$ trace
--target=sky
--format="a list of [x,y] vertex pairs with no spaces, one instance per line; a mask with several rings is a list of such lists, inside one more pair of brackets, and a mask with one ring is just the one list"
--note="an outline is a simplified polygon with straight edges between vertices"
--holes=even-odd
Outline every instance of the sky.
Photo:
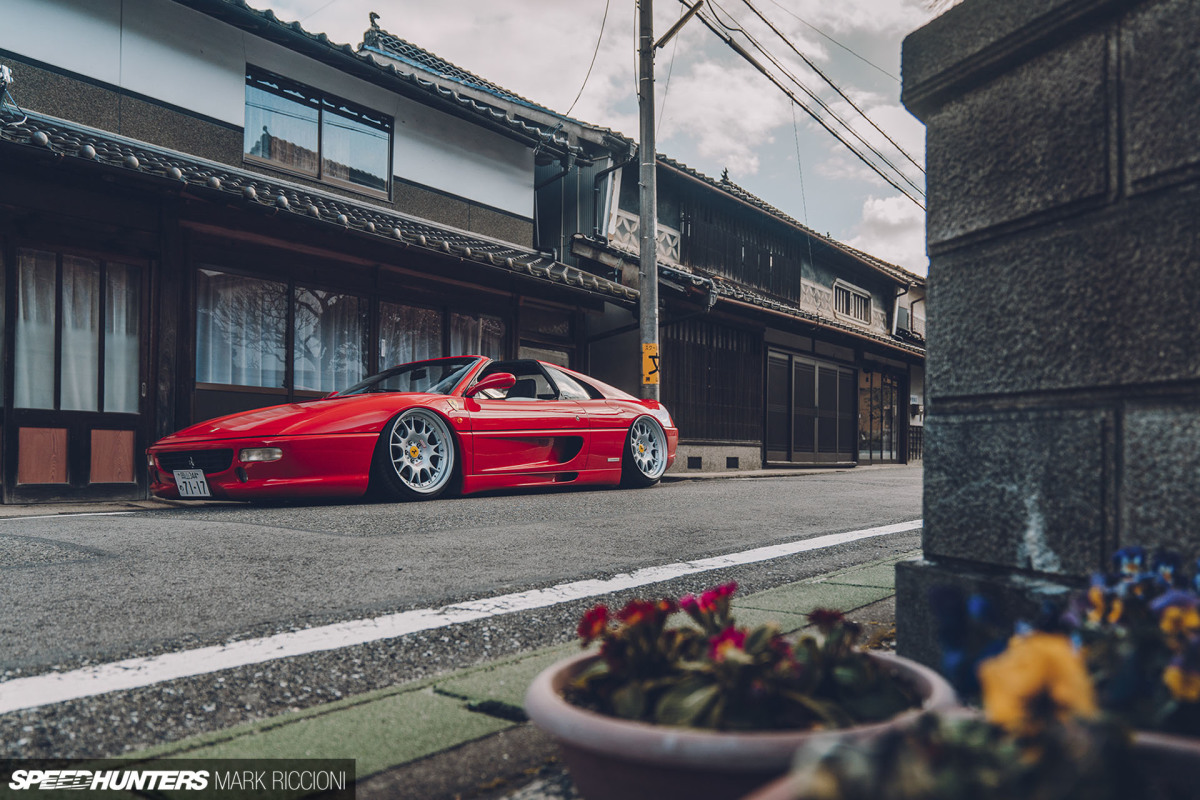
[[[695,17],[655,57],[658,151],[716,179],[726,170],[733,182],[811,228],[919,274],[927,273],[923,210],[875,173]],[[383,29],[542,106],[609,129],[638,138],[636,0],[248,0],[256,9],[271,9],[284,21],[298,21],[311,33],[325,32],[334,42],[358,46],[374,10]],[[706,0],[702,13],[734,30],[733,36],[821,116],[829,117],[782,73],[786,70],[924,191],[924,175],[909,159],[924,166],[924,128],[899,102],[900,49],[903,38],[935,16],[929,0]],[[655,38],[661,37],[686,9],[678,0],[654,0]],[[907,156],[883,138],[793,50],[792,46],[838,86]],[[745,38],[746,33],[782,66],[776,67]],[[923,197],[897,176],[892,179],[923,203]],[[784,36],[777,35],[755,13],[754,8]]]

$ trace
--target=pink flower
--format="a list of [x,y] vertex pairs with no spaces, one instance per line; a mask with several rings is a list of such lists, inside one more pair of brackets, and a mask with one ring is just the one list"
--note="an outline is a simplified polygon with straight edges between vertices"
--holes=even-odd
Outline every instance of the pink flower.
[[605,605],[598,605],[584,613],[578,627],[578,634],[586,646],[598,638],[606,631],[610,613]]
[[746,636],[745,632],[730,626],[716,636],[710,639],[709,656],[710,660],[719,663],[725,661],[731,651],[741,651],[744,647]]

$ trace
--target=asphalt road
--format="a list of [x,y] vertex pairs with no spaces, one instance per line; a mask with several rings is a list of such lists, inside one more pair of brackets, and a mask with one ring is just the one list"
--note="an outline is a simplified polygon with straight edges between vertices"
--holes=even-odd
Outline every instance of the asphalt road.
[[[20,677],[416,608],[427,608],[822,535],[917,519],[921,516],[921,468],[894,467],[779,478],[671,482],[650,489],[510,493],[408,504],[363,503],[185,508],[123,515],[0,519],[0,681]],[[168,693],[152,688],[0,716],[0,754],[105,755],[449,669],[568,638],[587,601],[459,626],[451,636],[440,632],[230,671],[218,678],[188,678]],[[693,592],[732,577],[752,591],[919,547],[919,534],[910,532],[656,585],[649,594]],[[71,727],[70,743],[60,739],[65,720],[109,718],[109,725]],[[116,719],[127,719],[132,705],[136,731]]]

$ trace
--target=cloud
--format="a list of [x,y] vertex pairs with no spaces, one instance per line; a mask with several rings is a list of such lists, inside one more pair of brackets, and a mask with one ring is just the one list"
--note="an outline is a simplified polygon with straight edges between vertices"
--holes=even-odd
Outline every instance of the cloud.
[[[800,0],[795,6],[795,16],[830,33],[866,32],[876,34],[898,34],[910,32],[924,24],[938,13],[926,7],[925,0],[840,0],[831,3],[827,0]],[[773,0],[767,0],[774,8],[775,15],[790,13]]]
[[925,213],[909,200],[901,196],[881,197],[871,196],[863,203],[862,216],[854,236],[846,242],[851,246],[916,273],[924,275],[928,270],[928,261],[925,249]]
[[773,132],[791,121],[789,103],[783,95],[763,88],[764,80],[760,74],[745,66],[730,66],[715,62],[693,63],[687,74],[676,74],[672,81],[659,140],[670,146],[670,140],[691,140],[700,155],[729,168],[734,179],[757,173],[760,166],[758,150],[774,141]]

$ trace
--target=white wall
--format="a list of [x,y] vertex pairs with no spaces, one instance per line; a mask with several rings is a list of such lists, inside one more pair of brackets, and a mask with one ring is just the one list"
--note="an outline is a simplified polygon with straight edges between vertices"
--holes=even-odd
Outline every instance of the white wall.
[[[0,48],[240,127],[244,126],[245,66],[248,62],[393,116],[396,120],[392,171],[403,179],[531,219],[533,212],[535,171],[532,151],[523,145],[353,77],[168,0],[4,0],[0,24]],[[20,101],[20,69],[14,75],[13,95]]]

